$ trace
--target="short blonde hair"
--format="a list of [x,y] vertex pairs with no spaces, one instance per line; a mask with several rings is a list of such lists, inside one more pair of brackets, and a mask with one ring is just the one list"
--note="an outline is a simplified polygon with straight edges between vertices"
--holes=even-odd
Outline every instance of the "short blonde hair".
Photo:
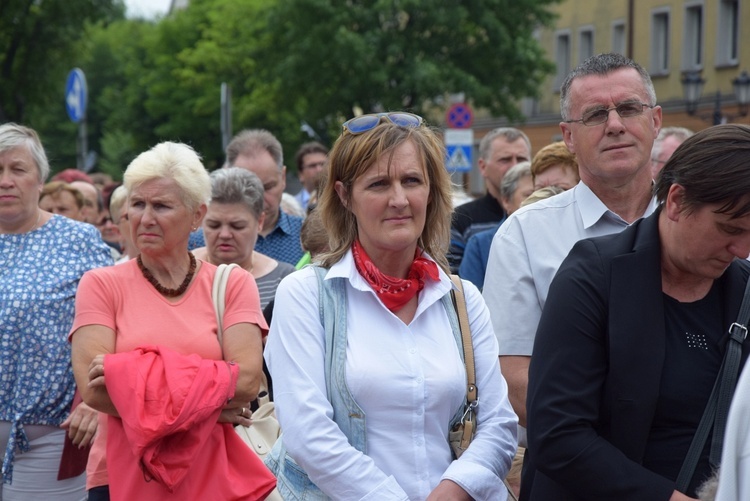
[[578,172],[579,169],[575,155],[571,153],[566,145],[563,141],[559,141],[550,144],[540,149],[533,158],[531,165],[531,172],[534,179],[540,174],[553,167],[559,165],[565,169],[573,172],[580,179]]
[[519,207],[523,207],[551,197],[564,192],[566,190],[555,185],[551,185],[539,189],[535,191],[525,199],[521,202]]
[[110,195],[109,208],[110,215],[113,221],[117,224],[121,218],[122,214],[122,209],[127,200],[127,190],[123,184],[115,188]]
[[79,210],[83,208],[85,200],[83,195],[79,190],[67,183],[62,181],[51,181],[43,186],[39,199],[40,201],[47,196],[57,199],[60,193],[65,191],[72,195]]
[[413,143],[420,156],[429,185],[429,198],[424,228],[417,245],[430,255],[444,271],[449,270],[446,254],[449,245],[452,208],[452,185],[445,167],[445,149],[439,136],[427,126],[413,127],[402,127],[389,122],[384,117],[376,127],[361,134],[342,133],[330,151],[327,176],[319,197],[318,205],[323,223],[328,232],[330,250],[320,255],[323,266],[328,267],[337,262],[343,257],[357,237],[357,223],[354,214],[343,204],[335,190],[336,181],[340,181],[349,195],[355,181],[375,163],[385,157],[390,158],[397,147],[409,141]]
[[156,179],[171,179],[177,184],[182,194],[182,201],[191,210],[197,209],[201,204],[208,203],[211,195],[211,184],[209,175],[202,163],[199,155],[189,146],[185,144],[172,142],[163,142],[138,155],[128,166],[124,175],[124,185],[128,193],[144,182]]

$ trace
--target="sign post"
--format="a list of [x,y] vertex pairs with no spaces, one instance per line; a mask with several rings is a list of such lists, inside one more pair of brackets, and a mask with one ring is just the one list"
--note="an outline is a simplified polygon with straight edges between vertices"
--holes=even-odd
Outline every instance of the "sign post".
[[69,117],[73,122],[79,124],[78,136],[76,145],[77,153],[77,169],[82,170],[86,170],[86,155],[88,150],[86,128],[86,112],[88,97],[86,78],[82,70],[75,68],[69,72],[66,83],[65,96],[66,109]]
[[225,151],[227,146],[231,140],[232,136],[232,109],[231,102],[232,100],[231,87],[225,82],[221,84],[221,115],[220,120],[222,140],[222,150]]

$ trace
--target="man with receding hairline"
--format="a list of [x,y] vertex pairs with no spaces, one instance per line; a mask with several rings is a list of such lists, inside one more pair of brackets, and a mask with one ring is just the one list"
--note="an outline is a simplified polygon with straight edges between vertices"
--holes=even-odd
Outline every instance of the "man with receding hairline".
[[486,195],[473,201],[460,205],[455,209],[451,229],[451,239],[448,259],[453,273],[457,273],[461,263],[466,244],[471,236],[496,227],[508,216],[501,204],[501,183],[506,172],[517,163],[531,160],[531,147],[529,139],[522,131],[511,127],[500,127],[489,132],[480,140],[478,165],[487,187]]
[[226,149],[227,159],[225,165],[243,168],[257,175],[264,187],[264,210],[265,218],[262,226],[259,230],[255,250],[274,259],[296,265],[303,254],[300,242],[300,234],[303,218],[284,213],[281,209],[281,198],[286,186],[286,168],[283,163],[283,152],[280,142],[269,131],[262,129],[248,129],[240,132],[231,140]]

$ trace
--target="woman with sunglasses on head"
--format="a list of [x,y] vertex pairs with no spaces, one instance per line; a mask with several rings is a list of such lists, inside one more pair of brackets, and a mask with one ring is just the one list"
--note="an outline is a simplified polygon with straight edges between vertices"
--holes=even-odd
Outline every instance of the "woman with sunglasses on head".
[[497,366],[497,345],[486,306],[474,285],[464,282],[475,363],[479,400],[476,436],[461,457],[454,460],[448,438],[451,422],[462,413],[467,396],[466,371],[457,342],[461,340],[451,299],[452,284],[445,255],[448,247],[451,211],[451,183],[444,166],[445,152],[439,137],[416,116],[405,112],[361,116],[344,123],[343,132],[330,152],[328,176],[320,195],[318,209],[329,234],[330,251],[318,257],[320,265],[305,268],[285,278],[277,290],[275,314],[266,350],[266,359],[276,385],[276,409],[283,433],[266,462],[278,476],[278,491],[286,498],[326,499],[431,500],[504,500],[507,495],[502,480],[508,472],[516,449],[516,417],[507,400],[507,387]]

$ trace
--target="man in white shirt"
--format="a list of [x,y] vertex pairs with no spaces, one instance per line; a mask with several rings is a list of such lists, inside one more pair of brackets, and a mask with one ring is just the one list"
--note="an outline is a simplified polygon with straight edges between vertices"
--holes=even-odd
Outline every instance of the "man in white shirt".
[[[483,292],[498,340],[501,369],[509,387],[509,396],[521,426],[526,426],[526,396],[529,366],[536,330],[552,278],[574,244],[580,239],[618,232],[641,217],[651,214],[657,207],[651,191],[650,153],[662,123],[662,113],[649,75],[640,65],[618,54],[601,54],[589,58],[569,74],[561,89],[561,127],[565,143],[578,160],[581,181],[574,189],[519,209],[501,226],[494,238],[489,257]],[[520,430],[519,440],[525,442],[525,430]]]

